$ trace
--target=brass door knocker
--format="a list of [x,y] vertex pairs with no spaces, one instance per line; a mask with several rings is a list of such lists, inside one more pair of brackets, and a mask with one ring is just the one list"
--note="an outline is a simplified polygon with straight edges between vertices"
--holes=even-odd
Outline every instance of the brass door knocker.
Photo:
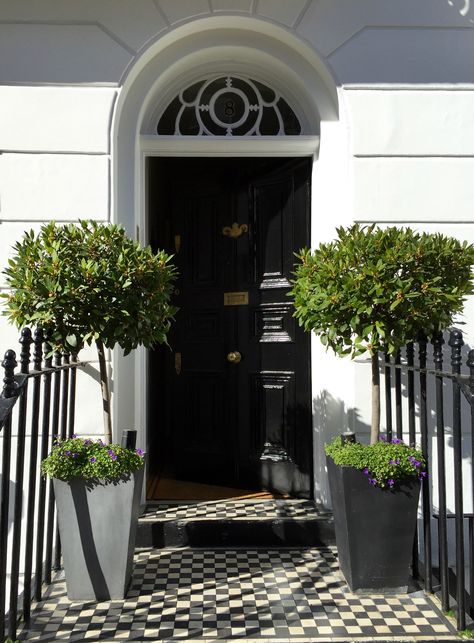
[[225,226],[222,231],[224,236],[227,236],[233,238],[238,238],[244,233],[248,232],[248,224],[243,224],[239,225],[236,221],[230,226]]

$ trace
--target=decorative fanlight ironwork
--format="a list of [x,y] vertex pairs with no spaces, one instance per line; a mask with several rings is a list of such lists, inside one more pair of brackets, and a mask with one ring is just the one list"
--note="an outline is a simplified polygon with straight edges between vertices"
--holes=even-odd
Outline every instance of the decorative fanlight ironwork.
[[257,81],[237,75],[228,75],[200,81],[180,91],[164,111],[158,122],[157,133],[161,135],[230,136],[300,135],[301,125],[295,113],[283,97],[276,91]]

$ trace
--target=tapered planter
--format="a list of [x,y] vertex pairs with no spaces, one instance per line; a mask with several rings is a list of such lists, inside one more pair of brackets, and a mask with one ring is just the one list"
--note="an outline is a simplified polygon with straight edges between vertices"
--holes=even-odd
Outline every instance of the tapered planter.
[[334,522],[340,569],[351,590],[355,592],[392,593],[402,593],[407,591],[416,525],[420,485],[419,481],[413,477],[398,485],[396,489],[383,489],[371,486],[362,471],[346,466],[335,465],[331,457],[326,457],[334,518]]
[[68,482],[54,479],[54,490],[58,512],[58,518],[68,597],[70,600],[91,601],[100,601],[125,598],[131,580],[133,560],[143,478],[144,466],[133,473],[122,476],[110,482],[100,481],[88,481],[77,477]]

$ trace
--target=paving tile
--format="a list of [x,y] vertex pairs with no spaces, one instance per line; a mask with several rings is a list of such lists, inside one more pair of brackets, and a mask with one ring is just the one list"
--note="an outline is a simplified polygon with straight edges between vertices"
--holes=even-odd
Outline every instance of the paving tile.
[[241,518],[252,519],[302,518],[307,520],[316,518],[320,515],[313,502],[301,499],[293,499],[289,500],[279,500],[195,502],[174,504],[170,503],[158,503],[149,506],[145,514],[141,519],[141,523],[184,519],[191,520],[202,518],[207,520],[222,519],[228,520]]
[[68,602],[64,582],[56,579],[46,593],[44,600],[35,606],[29,629],[19,633],[20,641],[63,641],[166,640],[207,641],[239,640],[308,642],[339,641],[420,641],[455,640],[455,629],[429,597],[414,595],[379,597],[356,596],[350,593],[342,580],[334,577],[328,585],[326,570],[338,568],[335,548],[316,549],[244,550],[154,550],[137,552],[131,590],[127,600],[100,604]]

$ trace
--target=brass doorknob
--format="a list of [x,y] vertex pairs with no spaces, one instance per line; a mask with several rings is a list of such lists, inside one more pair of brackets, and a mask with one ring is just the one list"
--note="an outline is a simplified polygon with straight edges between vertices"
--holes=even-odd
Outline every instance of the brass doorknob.
[[232,363],[236,364],[240,362],[242,357],[240,353],[241,352],[235,351],[230,351],[227,356],[227,360],[231,363]]

